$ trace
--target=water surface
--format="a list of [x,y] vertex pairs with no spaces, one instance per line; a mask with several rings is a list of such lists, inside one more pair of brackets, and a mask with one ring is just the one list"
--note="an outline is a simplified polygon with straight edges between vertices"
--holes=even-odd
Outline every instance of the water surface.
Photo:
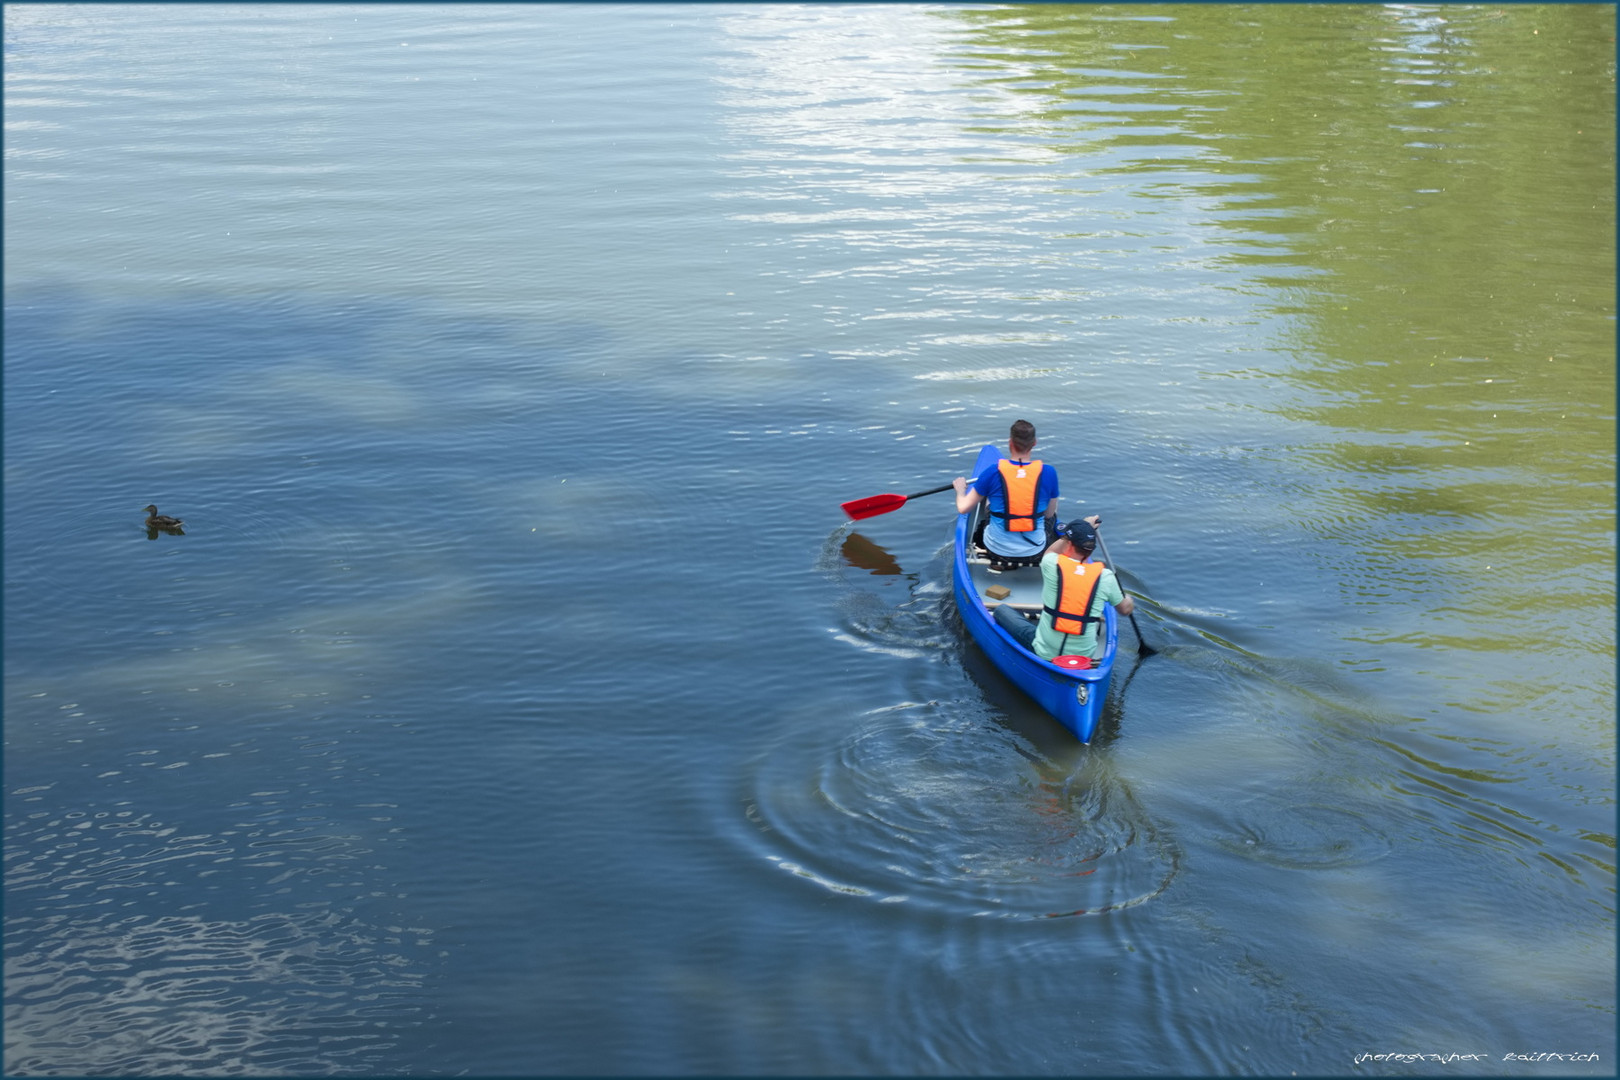
[[[37,5],[6,7],[6,1072],[10,1075],[1075,1074],[1456,1074],[1422,1055],[1477,1055],[1481,1075],[1610,1074],[1614,1062],[1614,14],[1609,6],[1111,5]],[[1071,512],[1099,513],[1155,656],[1122,658],[1100,738],[1083,748],[1004,680],[968,641],[950,602],[946,496],[853,525],[839,501],[944,484],[1019,417],[1034,420]],[[186,531],[147,538],[140,508],[154,502]]]

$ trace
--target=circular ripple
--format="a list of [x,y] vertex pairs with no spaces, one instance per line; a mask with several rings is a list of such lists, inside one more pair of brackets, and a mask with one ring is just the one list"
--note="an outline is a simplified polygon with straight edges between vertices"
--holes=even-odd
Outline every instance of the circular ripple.
[[1394,845],[1388,835],[1373,827],[1351,807],[1320,804],[1289,804],[1272,797],[1245,802],[1242,816],[1226,825],[1215,842],[1225,850],[1277,867],[1293,869],[1326,869],[1370,863],[1388,854]]
[[927,702],[896,705],[870,713],[837,746],[817,748],[785,743],[759,761],[744,813],[754,827],[749,840],[761,856],[788,872],[826,889],[883,903],[918,903],[976,916],[1035,918],[1104,913],[1143,903],[1163,893],[1178,871],[1178,856],[1101,753],[1086,753],[1072,775],[1037,758],[1017,736],[998,726],[978,704]]

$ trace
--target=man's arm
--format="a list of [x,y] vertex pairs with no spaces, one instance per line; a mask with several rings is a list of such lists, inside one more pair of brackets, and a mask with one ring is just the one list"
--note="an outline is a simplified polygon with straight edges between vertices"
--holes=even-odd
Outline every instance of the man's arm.
[[1121,595],[1121,599],[1114,603],[1117,614],[1128,617],[1134,610],[1134,601],[1128,594],[1124,592],[1123,585],[1119,580],[1117,574],[1110,568],[1107,572],[1112,576],[1114,585]]
[[956,492],[956,502],[957,512],[961,514],[969,512],[981,501],[982,497],[978,490],[968,487],[966,478],[959,476],[952,481]]

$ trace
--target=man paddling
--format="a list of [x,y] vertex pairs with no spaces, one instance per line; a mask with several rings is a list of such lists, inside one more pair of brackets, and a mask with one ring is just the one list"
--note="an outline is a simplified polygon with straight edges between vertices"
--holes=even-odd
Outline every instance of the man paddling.
[[973,480],[972,485],[963,476],[953,480],[958,514],[970,512],[981,501],[988,500],[990,515],[981,536],[974,539],[985,547],[993,568],[1000,569],[1036,564],[1054,538],[1059,486],[1056,468],[1029,457],[1037,442],[1034,424],[1019,419],[1011,425],[1008,446],[1009,456]]
[[1106,645],[1098,631],[1103,624],[1103,604],[1113,604],[1119,614],[1129,616],[1134,609],[1134,600],[1124,594],[1112,569],[1090,560],[1098,540],[1096,529],[1101,517],[1095,516],[1069,521],[1041,559],[1043,581],[1043,610],[1036,624],[1007,603],[996,606],[993,619],[1026,648],[1047,661],[1061,655],[1081,655],[1098,659]]

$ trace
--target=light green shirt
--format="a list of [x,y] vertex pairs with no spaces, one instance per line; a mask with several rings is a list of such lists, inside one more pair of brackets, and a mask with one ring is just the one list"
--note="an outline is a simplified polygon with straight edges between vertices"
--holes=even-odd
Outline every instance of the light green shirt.
[[[1038,624],[1032,650],[1041,658],[1049,660],[1059,655],[1084,655],[1096,658],[1102,649],[1098,633],[1104,626],[1103,622],[1088,623],[1085,633],[1064,635],[1053,628],[1053,616],[1043,611]],[[1113,570],[1104,568],[1087,615],[1101,617],[1104,603],[1119,604],[1125,597]],[[1057,607],[1060,590],[1060,568],[1057,554],[1048,552],[1040,562],[1043,578],[1043,606],[1050,608]]]

